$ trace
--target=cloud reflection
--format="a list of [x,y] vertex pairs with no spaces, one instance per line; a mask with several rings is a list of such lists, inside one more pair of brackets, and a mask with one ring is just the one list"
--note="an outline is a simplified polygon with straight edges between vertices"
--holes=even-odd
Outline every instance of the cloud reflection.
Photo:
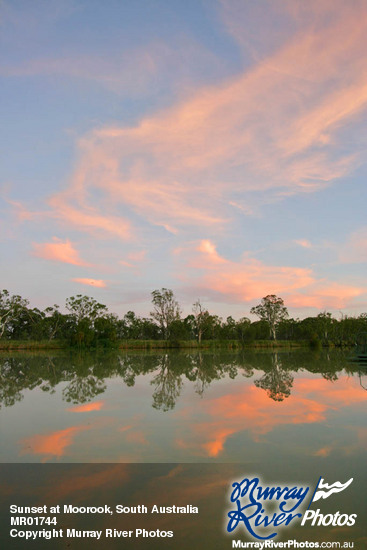
[[[192,431],[186,440],[176,440],[176,446],[190,449],[192,453],[203,456],[218,457],[223,451],[229,437],[244,431],[249,432],[254,440],[259,434],[263,435],[282,425],[303,424],[324,422],[329,411],[359,403],[365,400],[365,396],[360,390],[356,381],[342,376],[331,388],[329,381],[322,379],[312,380],[305,378],[296,379],[292,394],[288,399],[280,403],[269,399],[267,395],[262,389],[244,384],[239,385],[235,392],[207,400],[203,405],[206,414],[203,420],[198,422],[191,419]],[[185,409],[185,414],[190,415],[189,411]]]
[[104,406],[105,402],[103,401],[96,401],[98,402],[83,404],[85,405],[80,405],[68,408],[67,410],[71,412],[80,413],[88,412],[93,411],[97,411],[101,410]]
[[21,442],[23,446],[20,454],[36,454],[45,455],[43,461],[46,461],[50,458],[56,457],[59,458],[65,455],[67,448],[72,445],[76,436],[82,432],[90,429],[92,426],[84,425],[76,426],[70,427],[44,435],[35,435],[25,439]]

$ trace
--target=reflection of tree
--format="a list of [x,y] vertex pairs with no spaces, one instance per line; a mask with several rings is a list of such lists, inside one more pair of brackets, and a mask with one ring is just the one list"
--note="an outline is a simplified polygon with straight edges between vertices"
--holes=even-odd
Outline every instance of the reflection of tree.
[[273,364],[271,370],[267,372],[259,379],[254,381],[255,386],[266,390],[268,396],[275,401],[281,401],[290,396],[294,378],[290,372],[283,369],[277,353],[274,353],[272,360]]
[[360,386],[365,390],[367,390],[367,385],[366,381],[362,381],[362,378],[363,376],[366,377],[366,371],[363,371],[359,370],[359,376]]
[[39,388],[45,392],[54,393],[59,383],[64,383],[63,397],[66,401],[76,403],[86,403],[105,391],[107,379],[115,378],[116,382],[129,387],[133,387],[137,376],[150,376],[154,387],[153,406],[164,411],[172,409],[180,395],[184,382],[191,383],[194,390],[199,396],[203,396],[210,384],[225,378],[233,379],[239,375],[251,378],[257,371],[261,377],[254,382],[256,386],[265,390],[270,398],[281,401],[290,395],[293,379],[293,373],[302,369],[321,376],[327,380],[334,381],[343,370],[351,376],[358,371],[358,365],[347,362],[346,357],[349,352],[342,352],[338,350],[320,351],[311,355],[307,350],[274,354],[252,350],[236,352],[217,350],[207,350],[198,352],[174,351],[162,353],[158,351],[146,352],[129,351],[121,352],[113,351],[101,353],[37,353],[0,353],[0,406],[11,406],[22,400],[24,391]]
[[151,384],[156,387],[153,393],[153,407],[157,409],[162,409],[163,411],[167,411],[173,409],[177,399],[180,395],[183,383],[181,377],[170,363],[170,356],[166,353],[162,358],[159,372],[156,375],[151,382]]
[[147,374],[155,370],[159,366],[160,354],[152,354],[144,352],[142,353],[137,352],[133,353],[124,353],[123,355],[119,354],[117,358],[117,375],[122,378],[123,382],[129,387],[135,386],[135,380],[138,375]]
[[[195,389],[196,393],[202,397],[206,388],[208,387],[213,380],[219,378],[217,369],[213,368],[208,369],[203,359],[203,356],[200,352],[198,355],[194,373],[195,378]],[[214,367],[214,365],[211,366]]]
[[[209,386],[213,380],[219,380],[223,374],[223,369],[220,361],[216,362],[212,356],[205,355],[199,352],[198,354],[191,358],[190,373],[187,375],[191,381],[195,382],[195,392],[202,397],[205,391]],[[237,368],[236,373],[237,375]]]
[[90,376],[75,377],[64,389],[62,393],[63,397],[67,402],[71,402],[76,404],[81,403],[85,403],[92,400],[96,396],[104,392],[106,388],[104,381],[93,375],[88,375]]
[[11,406],[23,399],[21,391],[25,388],[33,389],[33,388],[38,386],[42,381],[37,373],[32,373],[31,378],[29,375],[29,369],[28,362],[23,359],[19,359],[9,356],[0,361],[0,406]]
[[337,381],[338,380],[338,376],[336,372],[328,371],[322,373],[322,377],[326,380],[333,382]]
[[23,397],[18,388],[22,386],[19,383],[18,373],[12,369],[11,361],[8,360],[1,363],[0,368],[0,409],[2,404],[6,407],[14,405],[17,402],[21,401]]

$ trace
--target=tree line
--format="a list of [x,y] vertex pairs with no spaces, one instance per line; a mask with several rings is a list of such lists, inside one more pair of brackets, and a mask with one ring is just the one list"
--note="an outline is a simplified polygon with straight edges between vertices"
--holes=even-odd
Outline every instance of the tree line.
[[151,292],[152,310],[149,317],[141,317],[129,310],[121,319],[115,314],[109,312],[107,307],[91,297],[79,294],[68,298],[65,305],[66,313],[62,313],[59,306],[55,304],[43,310],[31,308],[28,300],[18,295],[12,295],[6,290],[0,291],[0,339],[5,340],[49,341],[60,340],[72,346],[84,347],[115,346],[122,340],[162,340],[178,344],[183,341],[195,340],[200,344],[208,340],[235,341],[247,345],[260,340],[306,341],[315,346],[321,345],[346,346],[354,345],[358,334],[367,331],[367,313],[354,317],[344,315],[339,319],[334,318],[330,312],[324,311],[315,316],[299,319],[290,318],[283,299],[272,294],[264,297],[259,304],[249,311],[259,319],[252,321],[247,317],[243,317],[237,321],[230,315],[225,320],[213,314],[198,300],[192,305],[192,312],[184,318],[179,304],[172,290],[164,288]]

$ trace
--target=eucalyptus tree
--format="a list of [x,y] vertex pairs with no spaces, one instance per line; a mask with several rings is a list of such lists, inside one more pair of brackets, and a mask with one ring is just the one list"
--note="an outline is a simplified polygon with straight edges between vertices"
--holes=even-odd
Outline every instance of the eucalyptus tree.
[[210,325],[210,315],[207,309],[203,308],[199,298],[193,305],[194,325],[198,340],[199,345],[202,339],[203,334],[209,329]]
[[18,317],[26,311],[29,304],[28,300],[23,298],[19,295],[10,295],[9,290],[3,289],[5,290],[0,291],[0,338],[2,338],[5,332],[14,329],[18,319]]
[[170,336],[170,328],[173,322],[180,320],[181,310],[172,290],[164,288],[160,290],[155,290],[151,293],[154,309],[150,314],[153,319],[157,322],[162,332],[164,339],[168,339]]
[[44,328],[46,337],[50,340],[54,339],[60,328],[62,324],[64,317],[59,310],[59,307],[56,303],[52,306],[48,306],[44,311]]
[[332,318],[331,312],[322,311],[324,312],[319,313],[316,318],[320,336],[323,343],[326,344],[328,343],[331,337],[332,333],[332,329],[335,324],[336,320]]
[[288,317],[288,313],[287,309],[284,305],[283,299],[274,295],[267,295],[266,297],[262,298],[261,303],[256,306],[251,308],[250,313],[258,316],[260,320],[264,321],[268,324],[270,331],[271,338],[276,341],[276,328],[280,322]]

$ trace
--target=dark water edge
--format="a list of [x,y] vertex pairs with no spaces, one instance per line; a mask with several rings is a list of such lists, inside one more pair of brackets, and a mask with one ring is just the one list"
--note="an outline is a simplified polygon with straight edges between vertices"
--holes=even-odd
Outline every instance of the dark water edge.
[[[245,462],[241,464],[111,464],[107,465],[95,464],[62,465],[46,464],[0,465],[0,481],[2,489],[0,497],[0,544],[3,549],[46,548],[54,549],[71,548],[106,548],[112,550],[123,547],[153,550],[169,548],[200,550],[206,548],[221,549],[232,548],[232,540],[253,541],[244,527],[240,526],[231,534],[226,532],[228,511],[233,507],[229,500],[231,484],[257,472],[257,465]],[[63,505],[84,506],[110,506],[114,511],[116,505],[133,506],[146,505],[149,513],[141,514],[57,514],[58,529],[62,528],[65,536],[66,529],[89,530],[101,530],[103,534],[101,540],[77,538],[58,538],[25,543],[24,539],[10,537],[10,504],[21,506],[60,506],[63,512]],[[365,518],[366,498],[362,489],[366,476],[359,476],[346,491],[316,504],[322,514],[335,514],[337,510],[345,514],[357,514],[355,526],[348,527],[301,526],[298,519],[291,525],[278,530],[274,541],[353,542],[356,550],[366,549],[367,537]],[[351,473],[335,468],[328,472],[328,465],[320,459],[317,464],[305,462],[290,464],[286,474],[275,465],[272,470],[260,472],[262,485],[290,484],[309,487],[310,496],[316,486],[320,474],[332,481],[339,479],[343,480]],[[190,504],[198,508],[199,514],[151,514],[153,504],[160,506],[184,506]],[[173,531],[173,538],[160,538],[134,537],[137,528],[153,531]],[[134,530],[133,537],[124,539],[105,537],[106,529]],[[302,513],[308,503],[305,498]]]

